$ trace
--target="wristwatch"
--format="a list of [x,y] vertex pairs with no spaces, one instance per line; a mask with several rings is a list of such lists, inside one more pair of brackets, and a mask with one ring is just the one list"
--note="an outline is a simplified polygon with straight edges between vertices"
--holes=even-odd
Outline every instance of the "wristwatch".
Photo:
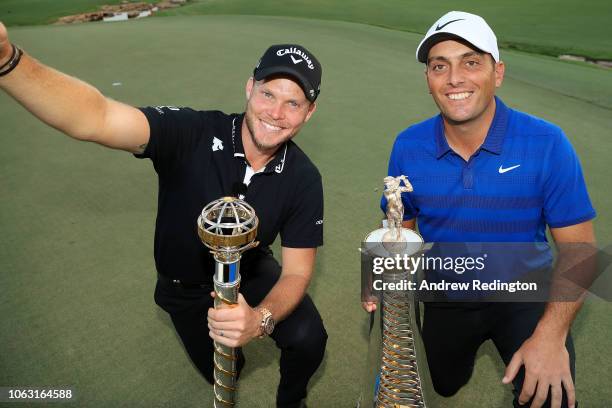
[[267,309],[263,307],[259,307],[255,309],[260,312],[262,316],[261,325],[261,333],[258,338],[262,338],[268,336],[272,333],[275,327],[275,322],[272,316],[272,313]]

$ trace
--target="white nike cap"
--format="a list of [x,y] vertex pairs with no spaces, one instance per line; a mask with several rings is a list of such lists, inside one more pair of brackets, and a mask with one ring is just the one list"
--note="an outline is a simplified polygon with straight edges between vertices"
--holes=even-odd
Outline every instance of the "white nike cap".
[[438,42],[460,38],[466,41],[481,51],[491,54],[496,62],[499,62],[499,53],[496,36],[490,27],[482,17],[469,13],[457,11],[451,11],[444,15],[433,24],[417,48],[416,53],[416,57],[419,62],[426,63],[429,51]]

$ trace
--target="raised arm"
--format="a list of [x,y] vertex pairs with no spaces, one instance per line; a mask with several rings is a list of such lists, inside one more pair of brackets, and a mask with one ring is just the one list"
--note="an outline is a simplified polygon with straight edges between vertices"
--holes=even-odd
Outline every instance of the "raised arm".
[[[146,117],[138,109],[105,97],[94,87],[74,77],[69,76],[42,64],[24,52],[19,62],[11,72],[2,75],[9,67],[0,68],[0,87],[41,121],[78,140],[91,141],[111,148],[124,150],[135,153],[143,151],[149,139],[149,126]],[[0,67],[9,61],[17,49],[12,46],[5,26],[0,21]]]

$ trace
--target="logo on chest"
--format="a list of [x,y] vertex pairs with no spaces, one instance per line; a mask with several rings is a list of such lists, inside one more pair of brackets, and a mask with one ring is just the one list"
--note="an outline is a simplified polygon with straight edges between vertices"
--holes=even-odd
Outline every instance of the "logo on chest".
[[223,150],[223,143],[221,140],[216,137],[213,138],[212,150],[213,152],[221,150]]
[[504,168],[501,164],[498,170],[499,174],[503,174],[510,171],[515,169],[521,166],[520,164],[516,165]]

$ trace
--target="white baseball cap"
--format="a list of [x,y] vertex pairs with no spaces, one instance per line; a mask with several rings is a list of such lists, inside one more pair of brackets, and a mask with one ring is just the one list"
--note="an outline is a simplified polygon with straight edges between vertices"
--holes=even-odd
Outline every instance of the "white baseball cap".
[[484,52],[491,54],[496,62],[499,62],[499,53],[496,36],[490,27],[482,17],[469,13],[457,11],[452,11],[447,13],[435,22],[428,31],[416,50],[416,57],[419,62],[426,63],[429,51],[435,44],[442,41],[459,38],[465,40],[476,48]]

